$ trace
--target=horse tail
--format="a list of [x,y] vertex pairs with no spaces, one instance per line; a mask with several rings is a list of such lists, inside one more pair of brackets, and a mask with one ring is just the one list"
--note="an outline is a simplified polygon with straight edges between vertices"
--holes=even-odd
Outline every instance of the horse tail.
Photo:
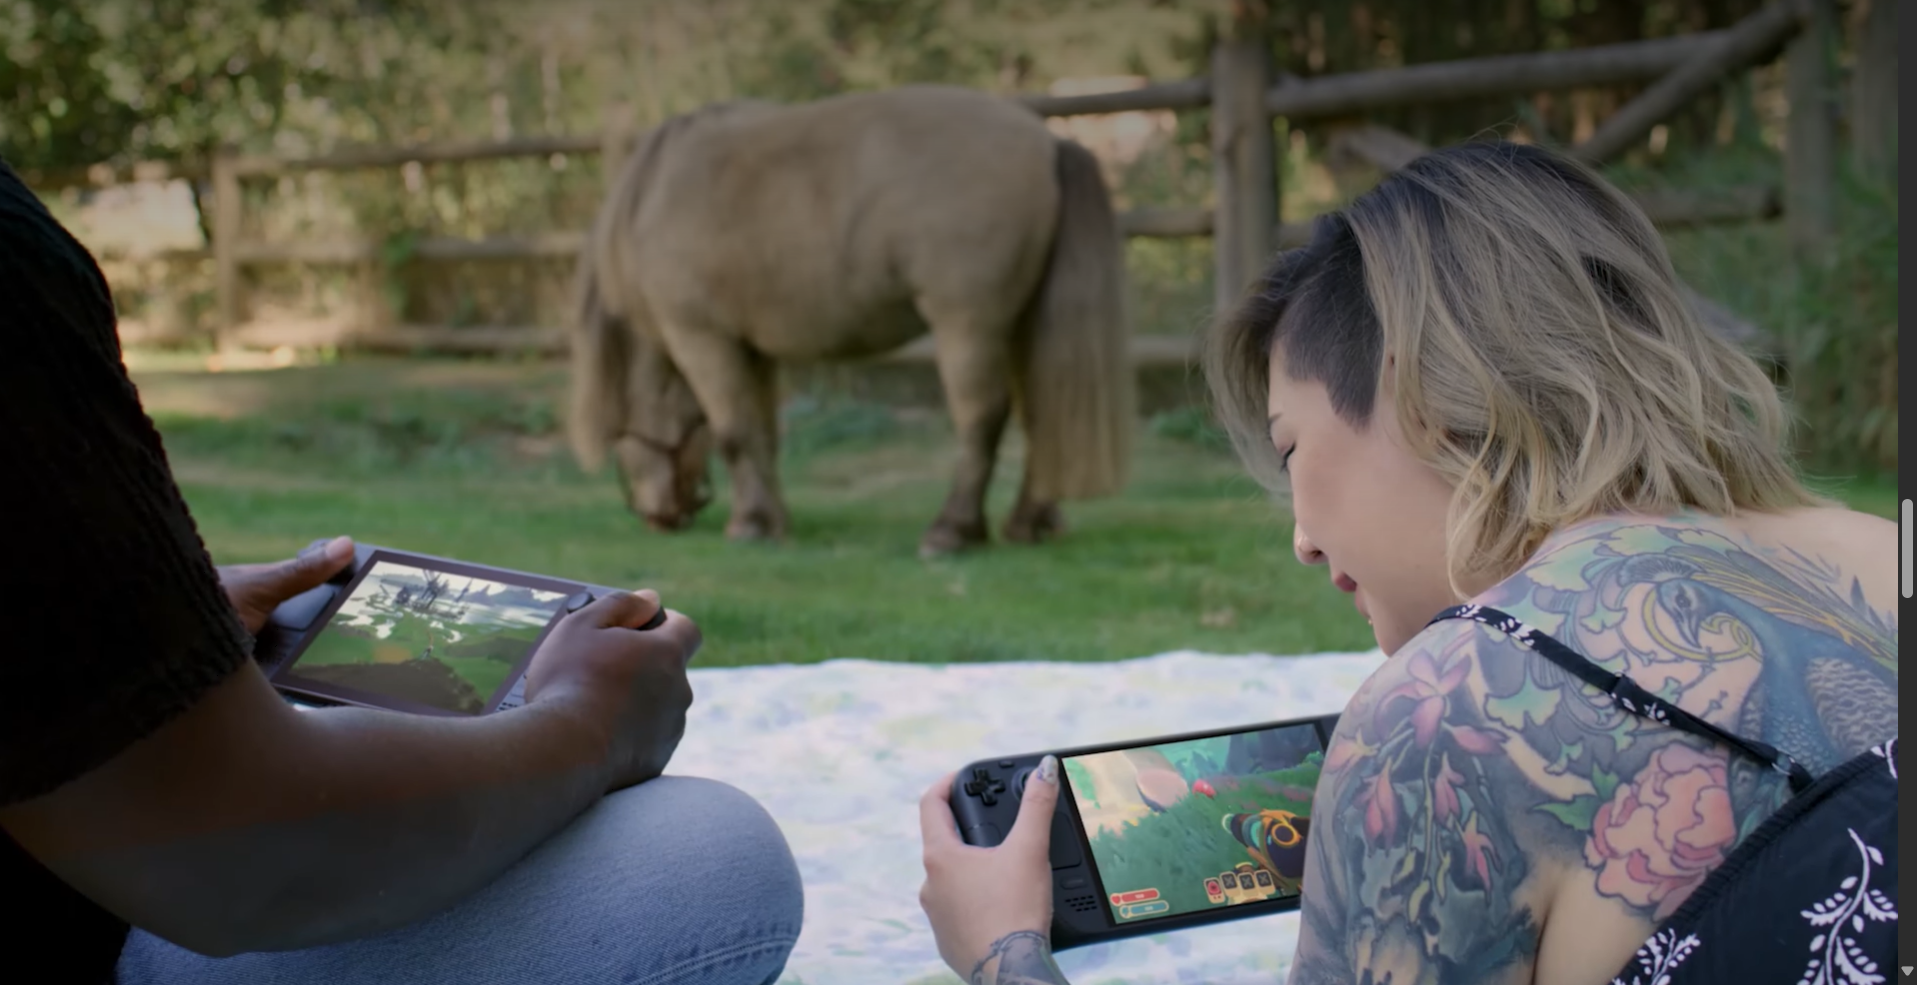
[[1029,313],[1029,347],[1020,381],[1022,417],[1029,447],[1027,480],[1032,496],[1039,501],[1094,498],[1119,492],[1128,476],[1136,401],[1136,379],[1129,352],[1130,332],[1124,301],[1124,259],[1117,219],[1096,158],[1080,144],[1060,138],[1054,164],[1060,193],[1059,211],[1046,272]]
[[645,301],[624,283],[633,268],[627,257],[634,237],[632,227],[668,136],[683,127],[684,118],[674,118],[648,132],[633,149],[594,222],[581,251],[575,280],[571,344],[571,408],[568,418],[568,432],[574,456],[584,470],[594,473],[603,465],[606,447],[628,430],[627,379],[635,342],[628,335],[646,318]]

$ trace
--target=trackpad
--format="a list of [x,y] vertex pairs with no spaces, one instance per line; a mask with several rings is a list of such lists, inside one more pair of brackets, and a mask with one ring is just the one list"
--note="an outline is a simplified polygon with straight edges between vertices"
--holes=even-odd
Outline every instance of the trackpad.
[[324,584],[293,597],[284,602],[272,612],[269,622],[290,630],[301,631],[309,627],[335,596],[339,586]]
[[1050,846],[1051,865],[1055,869],[1069,868],[1081,864],[1083,857],[1075,827],[1063,810],[1055,810],[1053,816]]

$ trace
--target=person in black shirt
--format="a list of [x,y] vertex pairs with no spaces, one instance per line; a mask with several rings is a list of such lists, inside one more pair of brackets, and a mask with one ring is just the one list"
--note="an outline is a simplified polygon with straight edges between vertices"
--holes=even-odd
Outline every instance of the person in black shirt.
[[299,712],[280,698],[250,658],[252,637],[276,603],[338,571],[352,552],[343,538],[282,565],[214,567],[122,361],[110,291],[97,265],[3,162],[0,169],[0,443],[0,512],[10,523],[12,558],[0,580],[10,617],[6,687],[0,697],[0,933],[9,963],[31,968],[34,982],[301,982],[526,980],[769,983],[778,978],[802,923],[802,897],[796,865],[777,826],[751,797],[714,781],[660,776],[682,734],[691,694],[685,667],[702,642],[694,622],[674,611],[657,631],[634,633],[662,604],[651,591],[609,596],[565,619],[540,648],[529,671],[525,707],[485,717],[445,719],[349,708]]

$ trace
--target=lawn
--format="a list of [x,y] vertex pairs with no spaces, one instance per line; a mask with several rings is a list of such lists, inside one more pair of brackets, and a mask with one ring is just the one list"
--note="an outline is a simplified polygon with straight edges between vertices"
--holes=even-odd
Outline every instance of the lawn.
[[[1066,539],[1042,546],[997,544],[973,554],[927,563],[916,557],[918,537],[941,503],[953,463],[950,429],[941,413],[892,411],[867,403],[797,398],[788,406],[784,476],[793,519],[792,538],[783,545],[735,544],[723,538],[723,497],[688,531],[671,536],[647,531],[626,511],[611,473],[584,475],[565,454],[557,430],[565,373],[555,365],[379,359],[212,375],[176,361],[133,355],[129,361],[202,535],[220,564],[284,558],[315,538],[345,533],[367,542],[599,583],[651,588],[698,620],[708,640],[698,664],[716,666],[858,658],[928,662],[1121,659],[1178,649],[1281,654],[1369,649],[1369,629],[1324,574],[1292,561],[1287,520],[1186,414],[1161,414],[1142,428],[1134,482],[1119,498],[1068,505]],[[1016,440],[1009,442],[990,504],[995,525],[1009,504],[1018,472]],[[1897,498],[1888,485],[1855,485],[1842,491],[1862,507],[1891,517]]]

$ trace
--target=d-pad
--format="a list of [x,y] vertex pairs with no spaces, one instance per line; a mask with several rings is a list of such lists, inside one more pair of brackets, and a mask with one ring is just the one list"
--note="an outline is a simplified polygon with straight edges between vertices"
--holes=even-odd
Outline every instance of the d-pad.
[[986,767],[977,767],[973,770],[971,778],[962,786],[967,795],[979,797],[982,804],[989,807],[995,806],[998,801],[998,795],[1006,793],[1006,785],[1002,779],[992,777]]

